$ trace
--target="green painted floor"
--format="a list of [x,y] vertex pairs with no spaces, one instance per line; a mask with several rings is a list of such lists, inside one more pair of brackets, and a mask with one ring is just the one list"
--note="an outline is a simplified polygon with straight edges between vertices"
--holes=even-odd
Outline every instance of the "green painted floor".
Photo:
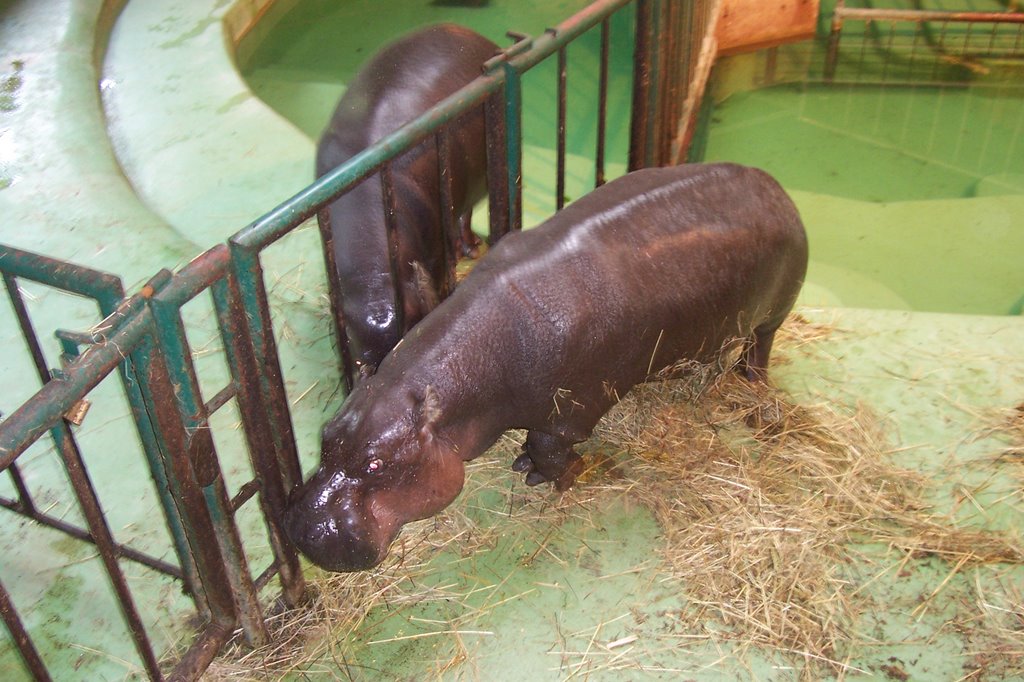
[[[707,156],[764,165],[794,193],[811,233],[813,262],[801,312],[838,332],[810,346],[783,346],[772,378],[798,402],[869,407],[881,419],[896,462],[934,478],[935,507],[968,527],[1008,529],[1019,537],[1024,518],[1020,460],[997,458],[1014,447],[990,420],[1024,403],[1024,319],[1018,315],[1024,290],[1021,158],[1010,144],[984,143],[988,123],[970,149],[984,146],[991,163],[938,158],[946,172],[927,175],[927,135],[911,159],[892,150],[921,132],[946,137],[930,117],[900,129],[895,140],[829,114],[828,94],[779,88],[735,97],[718,108]],[[18,0],[0,3],[0,234],[3,242],[117,273],[131,290],[161,267],[173,268],[234,232],[311,181],[314,137],[343,85],[345,68],[382,35],[402,30],[396,18],[351,40],[315,32],[323,75],[302,66],[303,45],[295,44],[274,63],[243,53],[251,82],[239,76],[221,24],[232,3],[129,0],[114,29],[102,68],[93,61],[94,44],[107,44],[100,0]],[[674,627],[671,614],[686,605],[657,559],[666,541],[653,516],[628,495],[581,487],[570,496],[564,518],[547,513],[558,500],[547,490],[525,489],[503,462],[491,459],[474,465],[472,484],[451,512],[478,515],[494,546],[464,557],[457,548],[440,552],[413,577],[436,598],[396,602],[372,611],[351,641],[311,636],[334,653],[310,665],[309,677],[521,679],[795,679],[803,663],[798,656],[763,649],[735,650],[726,633],[701,640]],[[845,571],[870,605],[849,637],[850,667],[882,676],[896,667],[917,679],[960,679],[987,661],[970,679],[1011,679],[1024,674],[1024,654],[986,640],[979,624],[1005,616],[1020,619],[1021,568],[998,563],[958,570],[935,558],[911,559],[882,547],[868,547]],[[57,679],[122,679],[140,670],[92,551],[4,512],[0,517],[0,574]],[[304,467],[316,462],[318,428],[338,406],[317,234],[310,226],[270,249],[266,262],[284,369]],[[100,386],[96,402],[111,404],[88,420],[80,433],[115,535],[170,556],[165,534],[154,520],[155,498],[141,470],[116,386]],[[552,167],[550,73],[536,73],[537,107],[528,111],[525,208],[534,222],[550,207]],[[506,0],[487,11],[424,6],[401,16],[410,25],[441,11],[499,40],[505,27],[537,32],[581,2],[538,2],[535,13]],[[166,647],[188,636],[187,605],[173,583],[142,569],[129,569],[146,621]],[[0,310],[2,413],[9,413],[35,389],[9,310]],[[82,330],[96,321],[96,311],[70,298],[29,286],[32,314],[43,337],[59,326]],[[72,517],[76,514],[51,453],[40,450],[26,455],[24,471],[41,499]],[[198,302],[186,312],[206,388],[224,373],[207,302]],[[243,450],[228,414],[214,429],[232,484],[245,470]],[[570,197],[587,190],[589,125],[570,138]],[[898,195],[889,179],[911,175],[943,193]],[[243,519],[247,552],[267,556],[257,518]],[[6,680],[23,676],[9,642],[0,637],[0,667]],[[274,678],[251,663],[219,665],[242,679]],[[817,151],[827,142],[847,161],[824,170]],[[1019,116],[1019,101],[988,98],[995,115]],[[593,81],[590,54],[579,54],[582,88]],[[538,515],[538,524],[509,523],[500,511]],[[610,114],[620,133],[627,100],[616,97]],[[361,12],[372,3],[352,1],[336,11]],[[942,608],[914,611],[931,594]],[[961,108],[963,121],[979,120],[977,110]],[[56,345],[46,348],[56,367]],[[628,72],[614,83],[628,87]]]

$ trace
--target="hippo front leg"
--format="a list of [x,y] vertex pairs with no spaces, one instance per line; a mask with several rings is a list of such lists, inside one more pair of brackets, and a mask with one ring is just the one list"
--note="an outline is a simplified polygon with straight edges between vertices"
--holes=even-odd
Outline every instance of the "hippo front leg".
[[512,469],[517,472],[526,473],[525,481],[527,485],[534,486],[547,481],[553,482],[557,491],[564,491],[571,487],[582,468],[582,462],[579,456],[574,450],[569,440],[538,431],[530,430],[527,435],[523,453],[513,461]]

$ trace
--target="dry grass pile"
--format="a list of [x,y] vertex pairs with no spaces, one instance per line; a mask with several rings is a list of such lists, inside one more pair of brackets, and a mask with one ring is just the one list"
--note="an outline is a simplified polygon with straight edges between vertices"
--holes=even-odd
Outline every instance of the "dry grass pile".
[[710,620],[727,626],[720,636],[742,643],[798,654],[814,664],[807,671],[814,675],[820,664],[837,672],[846,671],[853,625],[862,607],[859,590],[843,572],[853,543],[881,542],[910,556],[939,555],[956,567],[950,577],[965,566],[981,562],[1023,562],[1024,552],[1016,541],[996,534],[955,529],[947,519],[932,516],[922,500],[925,482],[918,474],[892,467],[882,427],[865,407],[846,415],[825,406],[807,407],[789,403],[783,394],[769,387],[752,385],[729,372],[707,385],[679,382],[648,384],[632,392],[603,422],[598,436],[631,454],[625,476],[634,483],[632,490],[655,514],[666,533],[665,563],[693,608],[679,614],[684,629],[702,633]]
[[[816,676],[827,671],[843,676],[848,670],[858,616],[866,606],[861,597],[865,584],[854,584],[847,571],[853,547],[879,542],[912,557],[937,554],[953,567],[948,579],[923,598],[922,610],[963,567],[986,562],[1024,563],[1024,551],[1014,538],[955,529],[948,519],[933,516],[923,500],[925,481],[917,474],[893,467],[883,425],[864,407],[851,412],[793,404],[778,389],[750,384],[720,367],[689,366],[686,379],[650,383],[636,388],[602,421],[591,442],[580,449],[603,454],[589,456],[590,467],[576,486],[591,495],[629,495],[651,510],[664,532],[663,568],[667,579],[675,582],[688,607],[677,615],[684,630],[716,640],[727,639],[740,648],[758,647],[794,655],[805,660],[805,675]],[[440,548],[451,547],[465,555],[488,549],[509,524],[560,524],[574,499],[571,493],[555,504],[545,488],[513,514],[486,525],[454,507],[405,531],[388,564],[371,573],[314,576],[312,582],[318,595],[307,610],[274,618],[275,643],[255,652],[240,648],[220,659],[210,671],[212,679],[317,665],[312,660],[344,668],[342,644],[352,638],[374,606],[460,597],[442,588],[425,589],[419,578]],[[471,468],[468,485],[495,485],[508,494],[508,478],[484,469],[506,467],[518,445],[508,436]],[[778,342],[789,353],[832,333],[828,325],[813,325],[797,318]],[[1024,671],[1024,615],[1011,609],[1001,650],[1017,657],[1015,670]],[[875,578],[892,570],[891,559]]]

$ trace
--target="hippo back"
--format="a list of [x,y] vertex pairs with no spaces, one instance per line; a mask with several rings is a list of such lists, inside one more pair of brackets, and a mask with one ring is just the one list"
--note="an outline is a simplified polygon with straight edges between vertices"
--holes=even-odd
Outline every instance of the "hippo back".
[[488,384],[499,387],[495,395],[476,404],[507,400],[513,403],[496,409],[509,417],[501,427],[543,428],[551,424],[553,412],[572,414],[561,421],[568,437],[585,436],[604,412],[631,387],[680,359],[711,360],[728,338],[749,336],[756,327],[777,327],[792,307],[803,281],[807,260],[806,236],[795,206],[778,184],[763,171],[731,164],[708,164],[641,170],[622,177],[575,201],[539,227],[504,237],[447,300],[415,330],[424,340],[397,356],[424,354],[416,363],[440,362],[437,373],[452,371],[449,347],[459,337],[479,358],[474,391],[487,391]]

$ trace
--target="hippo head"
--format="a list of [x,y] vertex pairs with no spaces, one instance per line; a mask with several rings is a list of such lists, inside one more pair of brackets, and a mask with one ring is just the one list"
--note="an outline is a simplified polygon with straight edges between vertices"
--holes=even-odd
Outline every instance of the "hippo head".
[[461,491],[464,479],[463,464],[455,449],[436,433],[441,416],[437,394],[428,386],[421,397],[406,393],[398,397],[383,394],[374,400],[374,381],[356,388],[340,412],[323,428],[321,466],[309,480],[293,492],[283,518],[284,530],[298,549],[316,564],[330,571],[353,571],[371,568],[383,561],[402,524],[434,515],[451,503]]

